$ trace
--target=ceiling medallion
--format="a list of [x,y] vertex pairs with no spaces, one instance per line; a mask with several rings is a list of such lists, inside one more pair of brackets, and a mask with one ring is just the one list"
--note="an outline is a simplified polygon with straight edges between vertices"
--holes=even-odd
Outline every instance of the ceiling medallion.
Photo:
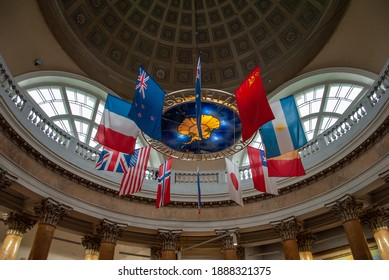
[[144,136],[149,145],[164,155],[183,160],[196,161],[214,160],[228,157],[244,149],[251,141],[255,135],[244,143],[241,138],[241,125],[234,95],[224,91],[212,89],[202,89],[202,140],[198,135],[195,111],[195,89],[185,89],[172,92],[166,95],[163,111],[162,120],[162,141],[158,141],[154,139]]

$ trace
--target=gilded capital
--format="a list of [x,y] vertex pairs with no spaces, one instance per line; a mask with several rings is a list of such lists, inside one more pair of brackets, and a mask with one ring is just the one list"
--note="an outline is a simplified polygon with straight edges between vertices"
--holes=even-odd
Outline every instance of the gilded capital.
[[364,211],[361,215],[361,221],[370,228],[373,232],[377,230],[382,229],[388,228],[389,217],[388,212],[380,207],[376,206],[372,206],[374,207],[364,210]]
[[116,244],[117,239],[126,226],[126,225],[113,222],[106,219],[104,219],[100,224],[97,230],[98,237],[101,239],[101,242],[105,242],[112,243]]
[[295,239],[301,228],[301,224],[293,217],[292,217],[279,221],[270,223],[277,232],[283,241],[288,240]]
[[23,235],[35,225],[36,221],[36,219],[34,219],[26,215],[15,213],[17,212],[11,212],[8,216],[6,220],[4,222],[8,227],[7,234],[14,234],[22,236]]
[[314,243],[315,243],[317,239],[316,236],[311,233],[312,232],[306,231],[308,232],[299,233],[297,236],[298,251],[312,251],[312,247]]
[[101,240],[98,236],[94,235],[85,235],[81,240],[82,246],[87,250],[98,252],[100,249],[101,244]]
[[34,209],[35,213],[39,216],[39,220],[37,221],[40,223],[49,224],[55,226],[58,224],[58,223],[63,217],[68,215],[72,209],[71,207],[62,204],[50,198],[45,198],[47,199],[42,200],[40,205],[35,207]]
[[343,223],[347,221],[352,220],[359,219],[359,215],[362,211],[363,203],[359,201],[353,196],[349,195],[345,195],[345,196],[331,203],[325,205],[329,210],[337,214],[341,222]]
[[170,231],[168,230],[159,230],[158,235],[157,237],[161,244],[162,250],[170,250],[177,251],[181,240],[181,236],[182,232],[181,230]]

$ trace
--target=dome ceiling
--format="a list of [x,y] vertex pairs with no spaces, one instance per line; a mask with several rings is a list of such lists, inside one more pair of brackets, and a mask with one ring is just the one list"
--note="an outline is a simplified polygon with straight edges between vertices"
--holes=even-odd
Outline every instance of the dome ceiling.
[[315,0],[196,0],[144,0],[140,1],[118,0],[39,0],[40,8],[53,33],[64,49],[86,74],[107,86],[126,99],[132,99],[138,69],[141,64],[166,92],[194,87],[194,79],[198,53],[202,52],[202,87],[220,89],[233,92],[257,63],[260,67],[265,87],[268,93],[297,74],[318,53],[329,38],[342,16],[348,1]]

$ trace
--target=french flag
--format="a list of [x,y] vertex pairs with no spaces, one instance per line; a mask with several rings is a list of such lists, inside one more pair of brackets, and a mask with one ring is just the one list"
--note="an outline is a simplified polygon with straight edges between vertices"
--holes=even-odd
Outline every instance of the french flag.
[[128,154],[134,154],[136,141],[139,133],[139,128],[128,116],[131,107],[130,103],[114,96],[108,94],[105,105],[105,107],[101,121],[94,139],[97,142],[107,147],[120,152]]

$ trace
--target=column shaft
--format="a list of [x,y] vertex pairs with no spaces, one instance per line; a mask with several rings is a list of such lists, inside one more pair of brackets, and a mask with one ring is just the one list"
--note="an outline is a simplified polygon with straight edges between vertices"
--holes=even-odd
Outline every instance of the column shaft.
[[56,227],[56,226],[48,224],[38,224],[38,226],[34,240],[28,259],[31,260],[46,260],[48,256],[50,248]]
[[161,250],[161,260],[176,260],[177,258],[176,252],[173,250]]
[[235,248],[231,248],[227,249],[223,249],[223,254],[224,260],[238,260],[238,258],[237,249]]
[[101,242],[101,245],[99,255],[99,260],[113,260],[114,258],[116,244],[111,242]]
[[0,260],[12,260],[16,259],[16,256],[18,252],[21,243],[22,237],[22,235],[7,233],[3,242],[0,252]]
[[299,251],[300,260],[312,260],[314,259],[311,251]]
[[297,241],[296,239],[290,239],[288,240],[284,240],[282,241],[285,258],[287,260],[299,260],[300,258],[298,250],[298,246]]
[[343,222],[343,224],[353,257],[356,260],[372,260],[372,256],[371,254],[360,223],[358,219],[352,219],[354,220],[350,220]]
[[389,260],[389,229],[387,228],[382,228],[375,231],[374,232],[374,237],[376,241],[378,248],[379,251],[383,260]]

